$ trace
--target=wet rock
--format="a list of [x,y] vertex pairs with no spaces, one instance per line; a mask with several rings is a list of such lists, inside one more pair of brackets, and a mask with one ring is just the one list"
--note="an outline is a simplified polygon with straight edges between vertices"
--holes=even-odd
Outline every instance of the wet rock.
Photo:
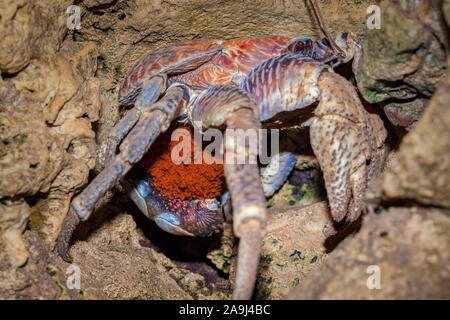
[[409,127],[419,119],[427,103],[415,100],[417,98],[428,100],[435,91],[440,81],[444,78],[445,70],[447,39],[447,27],[441,18],[442,14],[442,1],[415,1],[403,0],[398,2],[386,1],[381,2],[381,29],[366,29],[363,44],[364,51],[356,71],[356,77],[359,90],[364,98],[371,103],[386,101],[385,110],[389,119],[396,125]]
[[423,116],[414,129],[405,136],[398,151],[397,155],[390,164],[383,181],[383,190],[388,198],[414,200],[422,203],[446,207],[450,207],[450,142],[449,138],[450,134],[450,78],[448,73],[446,78],[436,92]]
[[[365,217],[360,231],[353,237],[346,238],[328,257],[321,267],[309,274],[307,279],[298,285],[289,295],[289,299],[446,299],[450,296],[449,241],[450,220],[448,211],[436,209],[410,208],[392,208],[378,215],[372,214]],[[375,273],[380,275],[379,290]]]

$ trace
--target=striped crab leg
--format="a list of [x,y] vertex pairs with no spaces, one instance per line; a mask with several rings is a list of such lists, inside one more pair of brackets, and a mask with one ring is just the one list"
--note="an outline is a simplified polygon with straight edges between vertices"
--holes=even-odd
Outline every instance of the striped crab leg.
[[[57,247],[58,251],[63,258],[67,259],[67,251],[72,233],[78,224],[80,220],[87,220],[100,200],[105,194],[109,190],[131,169],[133,165],[141,159],[161,132],[166,131],[172,120],[177,117],[182,107],[183,96],[185,92],[184,88],[177,86],[173,86],[167,90],[165,96],[156,103],[152,104],[150,99],[147,105],[142,106],[142,113],[137,123],[123,141],[120,146],[120,153],[111,161],[106,166],[83,191],[83,192],[73,199],[68,215],[63,224],[63,230],[58,238]],[[137,102],[144,104],[145,100]]]
[[237,87],[213,87],[202,93],[195,101],[191,115],[191,121],[195,127],[201,121],[203,127],[196,129],[201,130],[211,127],[226,127],[225,134],[224,149],[225,163],[224,168],[226,182],[231,196],[233,211],[233,226],[235,235],[240,238],[236,278],[233,299],[250,299],[254,288],[259,260],[262,240],[266,221],[266,203],[257,163],[238,163],[238,156],[246,155],[245,159],[255,159],[257,151],[253,148],[248,139],[240,139],[236,137],[237,130],[243,131],[252,130],[257,132],[261,125],[258,119],[258,110],[255,102],[248,93]]
[[[137,61],[124,80],[119,91],[119,103],[125,105],[134,105],[135,107],[127,111],[125,115],[112,129],[108,136],[99,147],[98,163],[103,168],[107,163],[113,159],[118,145],[138,121],[145,106],[155,103],[160,96],[165,92],[168,78],[174,74],[184,73],[195,69],[209,61],[221,51],[223,47],[210,40],[193,40],[164,46],[152,51]],[[144,103],[139,103],[139,101],[144,101]]]
[[[142,57],[135,65],[125,79],[119,91],[119,103],[127,105],[134,105],[111,131],[99,149],[98,163],[103,169],[81,194],[74,199],[62,226],[62,230],[58,238],[57,245],[58,252],[64,259],[68,260],[67,252],[71,236],[80,220],[87,220],[95,207],[101,206],[102,197],[109,190],[128,172],[135,163],[139,161],[159,134],[167,129],[173,119],[178,116],[182,109],[181,102],[186,92],[181,86],[173,86],[166,91],[167,79],[171,74],[185,72],[197,68],[210,60],[223,49],[213,41],[201,40],[192,40],[159,48]],[[124,138],[120,148],[120,152],[116,157],[116,148]],[[164,97],[155,103],[162,93],[165,93]]]
[[[243,84],[243,88],[252,95],[257,102],[261,121],[268,121],[278,113],[283,112],[304,109],[317,103],[317,107],[311,115],[298,120],[303,121],[308,120],[303,124],[310,125],[310,140],[312,148],[319,162],[323,173],[333,219],[337,222],[342,221],[345,217],[350,222],[355,220],[360,216],[368,181],[379,166],[382,160],[383,146],[386,134],[382,121],[377,115],[368,113],[364,108],[359,99],[355,88],[343,77],[335,73],[331,67],[306,57],[294,56],[287,55],[274,58],[265,62],[256,68],[248,75]],[[272,81],[264,81],[269,76]]]

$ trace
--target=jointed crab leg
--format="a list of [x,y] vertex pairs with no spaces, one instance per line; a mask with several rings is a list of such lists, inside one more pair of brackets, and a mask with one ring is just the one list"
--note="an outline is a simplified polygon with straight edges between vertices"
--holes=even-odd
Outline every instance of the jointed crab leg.
[[298,154],[293,153],[286,151],[282,151],[282,152],[275,154],[271,159],[269,164],[261,170],[261,178],[264,190],[265,196],[268,197],[272,196],[282,185],[286,180],[290,173],[294,167],[297,160]]
[[160,133],[165,131],[169,126],[171,122],[178,114],[180,110],[184,89],[178,86],[175,86],[168,89],[164,97],[155,104],[144,106],[139,122],[135,126],[121,144],[120,148],[120,152],[101,172],[88,186],[84,191],[73,200],[72,206],[78,214],[81,220],[86,220],[90,215],[97,201],[121,179],[131,168],[134,164],[140,160]]
[[100,147],[98,160],[102,168],[104,168],[108,162],[114,158],[117,147],[131,129],[139,119],[145,107],[153,104],[160,96],[162,92],[166,89],[167,77],[165,74],[159,74],[146,78],[142,84],[142,90],[143,94],[139,95],[136,100],[135,107],[127,111],[124,117],[114,126],[109,134],[107,140],[106,138]]
[[266,218],[266,203],[258,168],[256,163],[241,163],[237,161],[239,155],[246,155],[245,159],[255,159],[257,151],[250,145],[249,140],[236,138],[240,134],[235,130],[254,130],[253,134],[261,127],[258,117],[258,110],[255,102],[248,93],[238,87],[212,87],[198,97],[194,104],[191,116],[191,120],[195,126],[201,119],[203,128],[226,125],[225,138],[225,176],[232,200],[234,233],[240,238],[237,272],[233,299],[250,299],[255,282]]
[[[347,217],[348,221],[355,221],[360,215],[367,186],[367,181],[370,174],[378,166],[379,158],[386,134],[382,121],[378,116],[367,113],[360,101],[354,87],[344,78],[335,73],[329,66],[317,62],[309,58],[296,56],[281,56],[269,60],[254,69],[244,81],[243,88],[251,94],[258,103],[260,114],[269,118],[281,112],[308,107],[314,103],[319,102],[310,125],[311,145],[323,172],[333,218],[337,223]],[[266,74],[272,74],[271,82],[264,81]]]
[[[225,164],[225,175],[227,183],[231,196],[233,208],[234,233],[240,238],[237,269],[235,285],[233,296],[234,299],[250,299],[252,294],[256,277],[265,225],[266,203],[263,189],[259,174],[259,167],[255,164],[250,164],[242,165],[241,164]],[[259,128],[260,125],[252,110],[244,109],[239,109],[233,113],[227,121],[227,129],[240,129]],[[227,158],[227,152],[234,152],[237,154],[246,154],[250,152],[248,144],[239,144],[240,139],[237,139],[238,144],[229,151],[226,150],[225,158]],[[226,134],[225,139],[227,145],[230,141]]]

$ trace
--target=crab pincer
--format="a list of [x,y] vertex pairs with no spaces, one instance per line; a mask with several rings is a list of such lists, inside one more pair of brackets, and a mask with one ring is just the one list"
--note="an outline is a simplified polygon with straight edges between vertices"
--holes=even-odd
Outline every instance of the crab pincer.
[[315,115],[310,128],[312,146],[323,172],[332,215],[336,222],[343,220],[346,215],[349,222],[356,220],[360,215],[363,205],[370,173],[375,170],[381,160],[379,156],[387,133],[380,118],[376,115],[367,113],[358,98],[355,88],[343,77],[333,72],[324,72],[319,79],[318,84],[321,94],[320,102],[315,111]]
[[344,78],[334,72],[332,68],[327,65],[307,57],[295,55],[288,55],[274,58],[267,61],[253,70],[244,81],[243,88],[257,100],[261,121],[269,122],[277,113],[306,108],[317,104],[312,113],[297,121],[310,124],[310,133],[311,145],[323,172],[333,219],[338,222],[347,216],[349,221],[354,221],[360,215],[370,173],[374,171],[380,160],[379,156],[386,134],[381,119],[376,115],[367,113],[358,98],[355,88]]
[[135,106],[125,112],[99,149],[99,165],[104,168],[72,202],[57,244],[60,255],[66,257],[70,236],[80,220],[87,220],[96,207],[101,205],[103,195],[121,180],[131,198],[142,212],[164,230],[181,236],[208,236],[220,229],[223,219],[218,199],[173,199],[165,196],[157,190],[151,176],[138,177],[135,183],[130,183],[125,176],[146,154],[159,135],[167,130],[172,123],[180,122],[202,132],[210,128],[220,129],[225,133],[222,146],[225,178],[232,204],[234,234],[240,238],[234,294],[234,299],[250,299],[252,295],[266,222],[266,196],[272,195],[286,180],[296,161],[296,154],[284,151],[272,157],[269,164],[260,171],[256,159],[258,151],[246,137],[256,137],[259,146],[258,128],[270,124],[278,114],[304,109],[299,113],[291,113],[296,119],[289,119],[287,126],[297,121],[298,126],[310,126],[310,142],[323,172],[333,219],[353,221],[360,216],[368,180],[378,166],[386,133],[380,118],[365,111],[352,84],[334,72],[332,67],[354,59],[353,66],[357,63],[361,50],[360,42],[351,34],[342,31],[334,40],[327,33],[318,10],[313,10],[327,38],[317,42],[305,37],[295,38],[268,36],[231,40],[192,40],[164,46],[145,55],[138,61],[124,80],[119,92],[119,104]]

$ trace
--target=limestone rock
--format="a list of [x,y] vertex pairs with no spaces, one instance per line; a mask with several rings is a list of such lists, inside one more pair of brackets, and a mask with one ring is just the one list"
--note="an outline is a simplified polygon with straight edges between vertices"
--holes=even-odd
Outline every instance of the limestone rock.
[[29,206],[23,201],[18,200],[14,201],[9,200],[0,202],[0,271],[17,268],[23,266],[26,262],[29,256],[22,238],[22,234],[25,229],[28,217],[30,213],[29,210]]
[[[261,258],[258,270],[254,299],[284,299],[294,287],[307,281],[311,273],[326,261],[329,251],[335,246],[335,242],[351,232],[354,227],[350,229],[335,230],[327,203],[323,201],[308,206],[274,207],[269,209],[266,233],[262,245]],[[230,278],[234,281],[236,269],[236,256],[234,254]]]
[[[446,299],[450,298],[450,272],[449,263],[450,223],[449,212],[437,209],[403,208],[392,208],[387,211],[378,215],[374,214],[366,216],[360,231],[353,237],[346,238],[328,257],[321,267],[309,274],[307,279],[298,285],[289,295],[289,299]],[[379,290],[375,277],[380,274]]]
[[87,7],[91,9],[96,7],[103,6],[107,5],[115,1],[113,0],[84,0],[83,3]]
[[450,72],[438,89],[432,99],[421,120],[417,123],[416,128],[407,134],[402,142],[397,155],[390,164],[383,181],[383,189],[388,198],[405,199],[412,199],[422,203],[446,207],[450,207],[450,101]]
[[[62,44],[65,33],[67,33],[65,11],[70,1],[9,1],[0,7],[0,28],[10,28],[9,33],[0,33],[7,38],[1,41],[0,68],[3,73],[17,73],[0,79],[0,200],[21,199],[23,205],[31,204],[31,225],[52,247],[58,235],[72,195],[87,183],[88,175],[95,163],[95,136],[91,123],[98,120],[101,105],[100,96],[100,81],[94,77],[97,67],[97,58],[96,45],[91,42],[74,44],[69,38]],[[11,230],[23,230],[21,221],[20,226],[10,226]],[[4,237],[8,230],[2,228],[0,237]],[[26,20],[18,21],[22,17]]]
[[324,230],[330,225],[331,220],[327,202],[321,202],[309,206],[280,208],[271,208],[268,213],[268,218],[266,233],[263,241],[255,295],[256,299],[284,299],[291,289],[306,279],[309,273],[320,265],[326,258],[327,249],[325,245],[326,237]]
[[38,1],[16,0],[7,0],[0,3],[0,15],[2,18],[0,21],[0,72],[13,74],[21,70],[28,65],[31,59],[36,59],[50,52],[55,53],[59,48],[64,36],[67,31],[66,24],[65,10],[72,2],[68,0],[51,1],[49,0]]
[[83,225],[75,238],[81,241],[75,241],[69,252],[73,258],[73,264],[80,268],[81,274],[81,283],[83,295],[87,298],[96,297],[106,299],[191,299],[195,298],[208,299],[221,299],[229,297],[229,292],[225,292],[208,288],[204,276],[190,271],[177,265],[161,253],[157,252],[153,248],[141,246],[140,242],[145,241],[145,237],[136,228],[136,224],[130,214],[116,213],[110,210],[105,210],[108,221],[102,221],[100,226],[93,221],[88,225]]
[[416,99],[419,98],[428,100],[435,91],[439,83],[445,76],[445,64],[447,57],[447,27],[441,18],[442,12],[442,1],[417,1],[403,0],[398,2],[382,1],[380,5],[381,25],[379,29],[366,29],[363,44],[364,51],[357,68],[356,75],[358,88],[365,100],[371,103],[388,101],[384,108],[389,119],[396,125],[410,127],[420,118],[427,103]]
[[24,237],[24,242],[29,254],[29,258],[26,264],[22,267],[15,270],[0,270],[0,299],[81,299],[82,297],[78,291],[74,290],[68,290],[65,272],[66,270],[60,264],[61,259],[56,257],[51,251],[50,247],[34,232],[26,231]]

